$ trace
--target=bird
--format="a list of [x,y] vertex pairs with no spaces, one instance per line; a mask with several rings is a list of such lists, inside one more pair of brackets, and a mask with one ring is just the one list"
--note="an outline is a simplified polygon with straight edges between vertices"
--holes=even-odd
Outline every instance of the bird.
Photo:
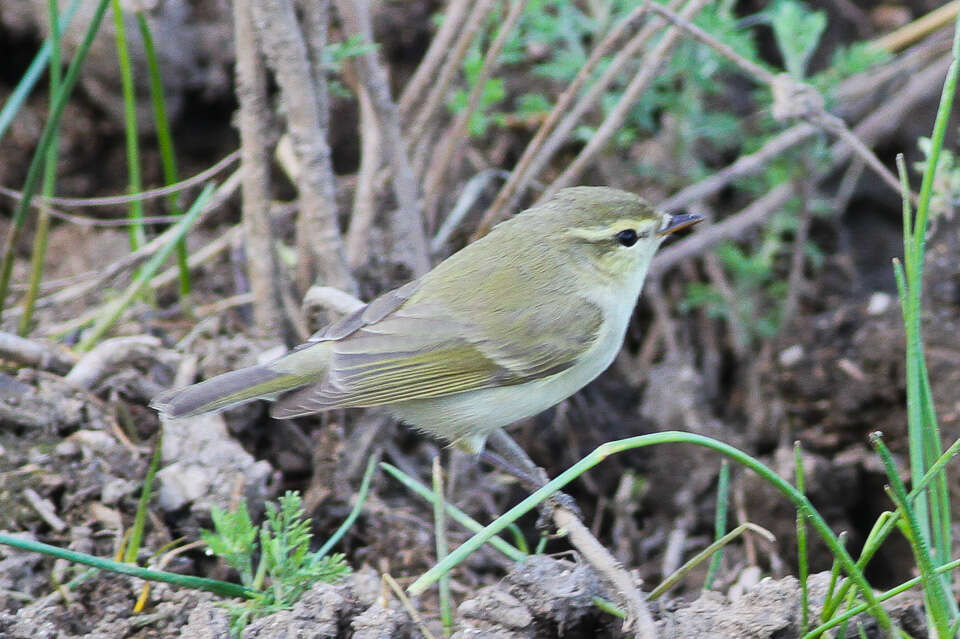
[[302,344],[269,363],[244,368],[158,395],[150,405],[168,418],[181,418],[222,410],[260,399],[272,400],[271,417],[286,419],[342,408],[383,406],[397,419],[476,455],[482,452],[488,437],[496,430],[535,415],[571,396],[607,369],[619,352],[656,248],[671,234],[704,219],[695,213],[662,213],[637,194],[608,187],[581,186],[562,189],[550,198],[496,225],[488,234],[451,255],[421,277],[380,296],[352,314],[325,327]]

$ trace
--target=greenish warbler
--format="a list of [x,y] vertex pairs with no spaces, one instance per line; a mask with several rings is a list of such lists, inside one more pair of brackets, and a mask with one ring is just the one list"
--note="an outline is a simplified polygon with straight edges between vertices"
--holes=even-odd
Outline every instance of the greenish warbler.
[[424,276],[379,297],[355,313],[323,329],[304,344],[268,364],[252,366],[158,396],[151,405],[171,418],[212,412],[259,399],[277,400],[270,413],[277,418],[290,418],[338,408],[384,406],[398,419],[478,454],[493,430],[536,414],[565,399],[594,379],[611,364],[620,348],[651,260],[666,235],[702,220],[697,214],[664,215],[635,194],[606,187],[576,187],[561,190],[550,200],[497,225],[489,234],[449,257]]

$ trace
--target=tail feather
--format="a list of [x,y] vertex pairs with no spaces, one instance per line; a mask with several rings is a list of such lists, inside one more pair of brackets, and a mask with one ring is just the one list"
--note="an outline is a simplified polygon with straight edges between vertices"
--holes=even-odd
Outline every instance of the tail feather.
[[279,372],[266,365],[258,365],[222,374],[197,384],[164,392],[152,400],[151,407],[171,418],[184,417],[219,411],[244,404],[257,399],[271,399],[282,393],[319,381],[320,372],[301,373]]

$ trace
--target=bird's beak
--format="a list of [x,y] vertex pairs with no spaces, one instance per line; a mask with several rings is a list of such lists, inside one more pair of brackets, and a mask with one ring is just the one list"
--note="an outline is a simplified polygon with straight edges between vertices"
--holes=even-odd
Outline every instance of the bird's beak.
[[694,213],[681,213],[671,215],[667,218],[664,227],[658,231],[657,235],[662,236],[666,236],[679,230],[693,225],[703,220],[704,216]]

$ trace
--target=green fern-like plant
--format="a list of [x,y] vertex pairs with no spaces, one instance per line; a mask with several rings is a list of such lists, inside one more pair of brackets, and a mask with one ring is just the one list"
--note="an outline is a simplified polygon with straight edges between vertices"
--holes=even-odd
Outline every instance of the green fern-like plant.
[[[266,519],[259,528],[254,525],[243,501],[235,510],[227,512],[214,506],[211,511],[214,530],[203,530],[201,534],[211,553],[221,558],[239,573],[242,583],[258,593],[243,602],[232,601],[225,604],[230,614],[231,630],[236,636],[254,619],[282,610],[290,609],[309,588],[318,581],[335,583],[351,572],[342,554],[325,555],[310,551],[310,521],[303,509],[302,501],[298,493],[288,491],[277,504],[267,503]],[[259,559],[254,572],[254,558],[258,553]]]

